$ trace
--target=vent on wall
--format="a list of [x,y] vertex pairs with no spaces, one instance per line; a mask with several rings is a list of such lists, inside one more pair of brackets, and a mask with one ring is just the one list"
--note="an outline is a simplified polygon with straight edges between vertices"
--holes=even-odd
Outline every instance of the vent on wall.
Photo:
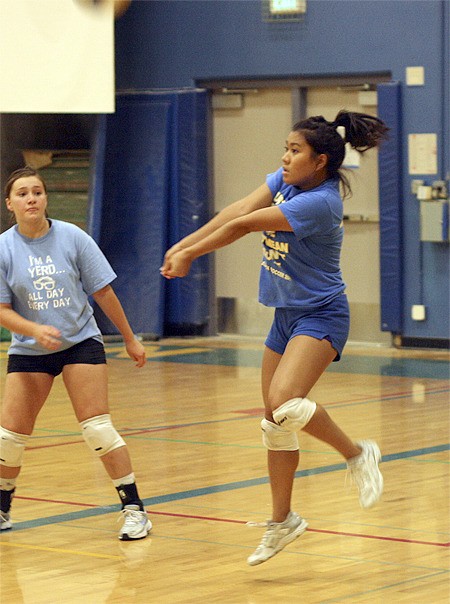
[[239,109],[243,108],[244,104],[244,95],[241,93],[214,93],[212,96],[212,109]]

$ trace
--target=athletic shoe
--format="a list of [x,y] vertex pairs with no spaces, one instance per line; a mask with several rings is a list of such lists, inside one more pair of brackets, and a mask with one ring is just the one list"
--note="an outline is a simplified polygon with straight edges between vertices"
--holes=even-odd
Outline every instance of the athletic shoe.
[[146,537],[150,532],[152,528],[152,524],[147,515],[148,512],[140,510],[138,505],[128,505],[121,511],[121,515],[124,519],[124,523],[119,533],[119,539],[125,541],[141,539]]
[[260,544],[257,548],[254,553],[250,555],[247,559],[248,564],[252,566],[260,564],[271,558],[283,549],[287,545],[304,533],[308,525],[308,523],[296,513],[291,511],[283,523],[277,523],[270,521],[264,524],[267,528]]
[[10,518],[10,514],[11,513],[7,512],[0,511],[0,530],[7,530],[12,528],[12,523]]
[[362,453],[356,457],[348,461],[347,465],[352,481],[356,484],[359,491],[359,500],[362,508],[371,508],[379,499],[383,490],[383,478],[378,466],[381,460],[381,454],[378,445],[372,441],[361,441],[356,444],[362,448]]

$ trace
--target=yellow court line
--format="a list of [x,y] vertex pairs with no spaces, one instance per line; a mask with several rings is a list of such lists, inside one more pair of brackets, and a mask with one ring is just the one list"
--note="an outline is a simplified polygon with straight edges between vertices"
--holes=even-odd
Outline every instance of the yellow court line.
[[60,553],[73,554],[91,557],[100,558],[120,560],[126,559],[122,556],[110,555],[104,554],[100,554],[64,549],[30,545],[18,543],[2,542],[0,548],[4,546],[21,548],[24,549],[37,550],[53,552]]
[[[208,348],[202,348],[188,347],[180,349],[172,350],[159,350],[152,353],[153,347],[149,349],[145,346],[146,352],[146,359],[153,358],[175,356],[189,354],[193,354],[205,352],[209,352],[212,350]],[[111,353],[117,353],[115,358],[129,358],[128,355],[124,349],[123,346],[119,347],[111,347],[109,346],[104,348],[107,355]]]

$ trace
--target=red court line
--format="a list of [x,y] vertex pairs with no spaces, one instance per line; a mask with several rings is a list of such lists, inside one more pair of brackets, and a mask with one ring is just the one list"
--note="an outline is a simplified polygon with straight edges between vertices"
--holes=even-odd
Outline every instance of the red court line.
[[[368,396],[338,401],[321,402],[325,407],[334,405],[358,403],[373,401],[381,401],[393,399],[400,397],[414,396],[412,392],[410,390],[406,391],[402,391],[383,395],[376,397],[366,397]],[[241,409],[232,411],[232,413],[256,415],[264,412],[264,407],[260,407],[258,408]],[[447,389],[437,388],[439,389],[425,389],[423,392],[424,395],[438,393],[447,392]]]
[[388,541],[392,541],[402,543],[418,544],[435,546],[446,547],[450,547],[450,542],[445,543],[435,542],[430,542],[410,539],[398,538],[375,535],[370,535],[364,534],[343,532],[339,531],[335,531],[319,529],[312,529],[308,528],[307,530],[311,532],[330,534],[342,536],[346,536],[380,540]]
[[[308,528],[307,531],[310,532],[342,536],[389,541],[401,543],[416,544],[443,547],[450,547],[450,542],[445,543],[431,542],[401,538],[389,537],[377,535],[371,535],[321,529]],[[152,515],[157,515],[190,519],[206,520],[210,521],[242,524],[246,525],[246,521],[240,520],[217,517],[169,512],[164,512],[152,510],[146,510]],[[15,499],[20,499],[24,500],[77,506],[78,507],[89,507],[91,508],[100,507],[99,505],[40,498],[21,496],[16,496]]]
[[[170,426],[166,426],[144,429],[133,431],[127,432],[126,428],[122,429],[121,432],[124,432],[126,437],[162,431],[175,429],[185,427],[194,426],[198,424],[182,424]],[[32,446],[27,446],[25,450],[33,450],[70,445],[84,443],[84,439],[78,439],[80,440],[49,444]]]
[[[312,532],[336,535],[371,539],[392,541],[402,543],[406,543],[426,545],[446,547],[450,547],[450,542],[447,543],[431,542],[400,538],[371,535],[319,529],[307,528],[307,532]],[[148,510],[150,514],[195,519],[242,524],[246,524],[246,521],[214,517],[176,513],[166,512],[161,512],[152,510]]]
[[19,496],[14,497],[15,500],[19,499],[23,500],[34,501],[67,505],[71,505],[79,507],[91,507],[89,508],[101,507],[94,504],[90,504],[74,502],[57,500],[40,498],[33,497]]
[[[393,393],[379,397],[374,398],[364,398],[350,399],[343,401],[332,401],[323,403],[325,407],[343,404],[348,404],[360,402],[366,402],[375,400],[378,401],[388,400],[403,396],[412,395],[411,391]],[[128,428],[122,428],[121,432],[125,432],[125,436],[134,436],[162,431],[166,431],[181,428],[195,426],[199,424],[195,423],[190,423],[176,424],[169,426],[164,426],[144,429],[127,432]],[[25,447],[28,450],[33,450],[77,444],[84,442],[81,438],[80,440],[42,445],[30,446]],[[260,415],[264,413],[264,407],[260,408],[255,408],[236,410],[229,412],[246,415]],[[430,394],[442,392],[442,389],[436,390],[425,390],[425,394]],[[213,419],[210,423],[214,423]]]

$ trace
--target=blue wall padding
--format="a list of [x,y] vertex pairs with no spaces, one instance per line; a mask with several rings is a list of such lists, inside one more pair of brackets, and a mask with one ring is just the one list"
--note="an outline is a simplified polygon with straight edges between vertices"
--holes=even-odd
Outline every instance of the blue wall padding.
[[[168,135],[170,128],[170,103],[162,102],[154,103],[139,99],[119,97],[116,103],[116,112],[106,118],[106,131],[104,165],[98,167],[103,173],[103,197],[101,201],[101,222],[99,244],[118,276],[113,285],[135,332],[157,336],[162,334],[163,326],[164,292],[159,271],[162,256],[166,247],[167,201]],[[97,307],[96,317],[102,332],[106,334],[118,332]]]
[[[113,286],[136,333],[157,337],[164,335],[166,322],[173,327],[178,324],[198,325],[207,323],[208,305],[208,263],[203,259],[195,263],[189,276],[182,280],[168,281],[160,276],[159,271],[166,249],[181,237],[201,226],[207,219],[208,200],[207,196],[206,91],[187,91],[127,93],[117,95],[115,113],[99,119],[94,150],[94,174],[91,179],[92,195],[89,217],[89,228],[116,272],[118,277]],[[97,306],[95,312],[102,334],[113,334],[117,331]]]
[[[171,245],[197,229],[209,219],[208,154],[208,123],[209,102],[207,92],[199,91],[195,94],[180,94],[175,96],[173,106],[175,128],[170,156],[172,172],[169,188],[170,203],[169,208],[169,244]],[[202,256],[193,262],[189,277],[167,281],[167,291],[165,321],[170,330],[175,326],[201,326],[207,322],[209,313],[208,285],[209,281],[209,256]]]
[[89,176],[89,201],[87,211],[87,231],[98,244],[100,240],[102,221],[103,191],[104,174],[103,173],[105,158],[105,149],[107,125],[107,114],[97,115],[93,136],[91,143],[91,156]]
[[378,116],[390,127],[389,140],[381,145],[378,156],[379,168],[380,245],[381,303],[381,330],[398,334],[402,332],[402,299],[403,283],[402,258],[402,213],[401,209],[402,193],[402,184],[401,165],[399,159],[402,155],[401,150],[401,88],[399,82],[392,82],[377,85],[378,97]]

